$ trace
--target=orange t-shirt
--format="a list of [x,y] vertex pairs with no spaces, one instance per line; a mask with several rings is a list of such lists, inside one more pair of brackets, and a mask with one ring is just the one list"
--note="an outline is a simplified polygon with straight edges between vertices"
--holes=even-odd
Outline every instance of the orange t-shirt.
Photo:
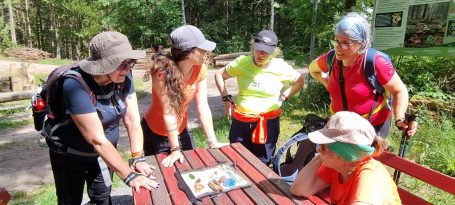
[[[182,106],[185,110],[184,117],[182,121],[179,125],[178,130],[180,134],[185,128],[187,124],[188,116],[188,108],[191,101],[194,97],[197,91],[197,86],[199,82],[207,78],[207,66],[203,64],[193,66],[193,70],[189,81],[183,83],[182,88],[185,96],[185,100]],[[167,136],[167,131],[165,126],[163,112],[163,108],[161,102],[155,92],[153,92],[154,88],[152,86],[152,100],[151,104],[146,112],[144,116],[148,126],[153,132],[163,136]]]
[[333,204],[344,205],[352,204],[354,202],[362,202],[370,204],[385,204],[390,205],[401,204],[397,189],[397,188],[390,175],[382,164],[382,163],[370,157],[361,163],[352,176],[344,183],[340,182],[341,175],[335,170],[322,165],[316,174],[323,179],[326,183],[331,184],[331,200]]

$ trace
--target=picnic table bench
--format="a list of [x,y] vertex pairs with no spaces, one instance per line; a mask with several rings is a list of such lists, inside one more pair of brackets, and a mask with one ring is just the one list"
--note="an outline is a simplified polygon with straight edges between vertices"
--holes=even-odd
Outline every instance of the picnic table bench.
[[191,204],[185,193],[178,188],[177,184],[177,180],[174,174],[177,170],[184,171],[213,166],[226,162],[231,163],[235,161],[236,165],[235,168],[243,177],[251,182],[252,186],[234,190],[211,197],[205,197],[200,201],[195,204],[218,204],[222,205],[237,204],[259,204],[263,205],[276,204],[282,205],[295,204],[302,204],[306,205],[319,204],[327,204],[328,195],[323,193],[319,196],[311,196],[307,198],[297,197],[293,196],[289,191],[290,186],[268,167],[264,164],[240,143],[235,143],[218,149],[208,149],[200,148],[195,150],[183,151],[185,158],[184,164],[176,162],[174,167],[165,168],[159,163],[168,155],[160,154],[146,157],[147,162],[157,167],[155,173],[157,180],[161,185],[157,190],[151,192],[143,188],[138,192],[133,192],[133,197],[135,205],[149,205],[154,204],[158,205],[177,204]]
[[[393,154],[385,152],[380,156],[375,159],[380,161],[384,164],[390,167],[400,171],[410,176],[420,180],[455,196],[455,178],[441,173],[423,166],[414,162],[408,160]],[[407,204],[412,205],[417,204],[422,205],[431,204],[431,203],[412,193],[407,191],[400,187],[398,187],[398,190],[402,204],[407,205]]]

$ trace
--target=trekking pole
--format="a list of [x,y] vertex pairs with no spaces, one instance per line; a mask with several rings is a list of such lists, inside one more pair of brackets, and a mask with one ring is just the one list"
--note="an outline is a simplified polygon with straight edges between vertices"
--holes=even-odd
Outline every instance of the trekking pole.
[[[409,126],[412,122],[416,120],[416,116],[415,114],[411,114],[405,117],[408,119],[406,119],[408,127],[402,134],[402,138],[401,138],[399,151],[398,156],[405,158],[405,157],[407,150],[410,136],[407,133]],[[399,170],[395,170],[394,174],[393,179],[396,184],[398,184],[401,173]]]

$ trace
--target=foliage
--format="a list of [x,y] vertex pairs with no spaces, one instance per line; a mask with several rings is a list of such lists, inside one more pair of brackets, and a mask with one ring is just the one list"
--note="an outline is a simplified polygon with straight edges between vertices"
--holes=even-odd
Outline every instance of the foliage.
[[455,92],[455,70],[455,62],[453,58],[443,57],[426,57],[405,56],[397,58],[394,62],[398,72],[403,81],[407,86],[411,95],[417,94],[443,100],[453,100],[453,96],[448,95]]
[[322,84],[317,81],[316,80],[307,78],[309,81],[305,87],[301,92],[300,96],[302,100],[302,104],[305,109],[311,110],[315,110],[319,111],[323,110],[327,110],[331,102],[329,94],[327,90]]

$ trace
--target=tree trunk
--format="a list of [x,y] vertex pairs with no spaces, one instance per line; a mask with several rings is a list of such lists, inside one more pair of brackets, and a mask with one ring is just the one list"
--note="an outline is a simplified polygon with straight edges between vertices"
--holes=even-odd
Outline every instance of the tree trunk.
[[30,22],[29,13],[29,5],[28,0],[25,0],[25,18],[27,30],[27,39],[26,41],[28,45],[29,48],[33,47],[32,42],[32,35]]
[[274,0],[271,0],[271,10],[270,25],[270,30],[272,30],[273,32],[274,28],[274,18],[275,14],[274,5]]
[[184,0],[180,0],[181,4],[182,21],[182,25],[186,25],[186,20],[185,9],[185,5]]
[[55,47],[55,57],[59,59],[61,58],[61,44],[59,35],[58,22],[58,21],[55,8],[55,4],[51,4],[51,14],[50,19],[51,17],[51,22],[54,34],[54,41],[53,43]]
[[15,29],[14,16],[13,12],[12,1],[10,0],[6,1],[8,2],[9,16],[10,29],[11,39],[13,46],[16,46],[17,44]]
[[345,0],[345,12],[353,12],[355,11],[356,1],[357,0]]

